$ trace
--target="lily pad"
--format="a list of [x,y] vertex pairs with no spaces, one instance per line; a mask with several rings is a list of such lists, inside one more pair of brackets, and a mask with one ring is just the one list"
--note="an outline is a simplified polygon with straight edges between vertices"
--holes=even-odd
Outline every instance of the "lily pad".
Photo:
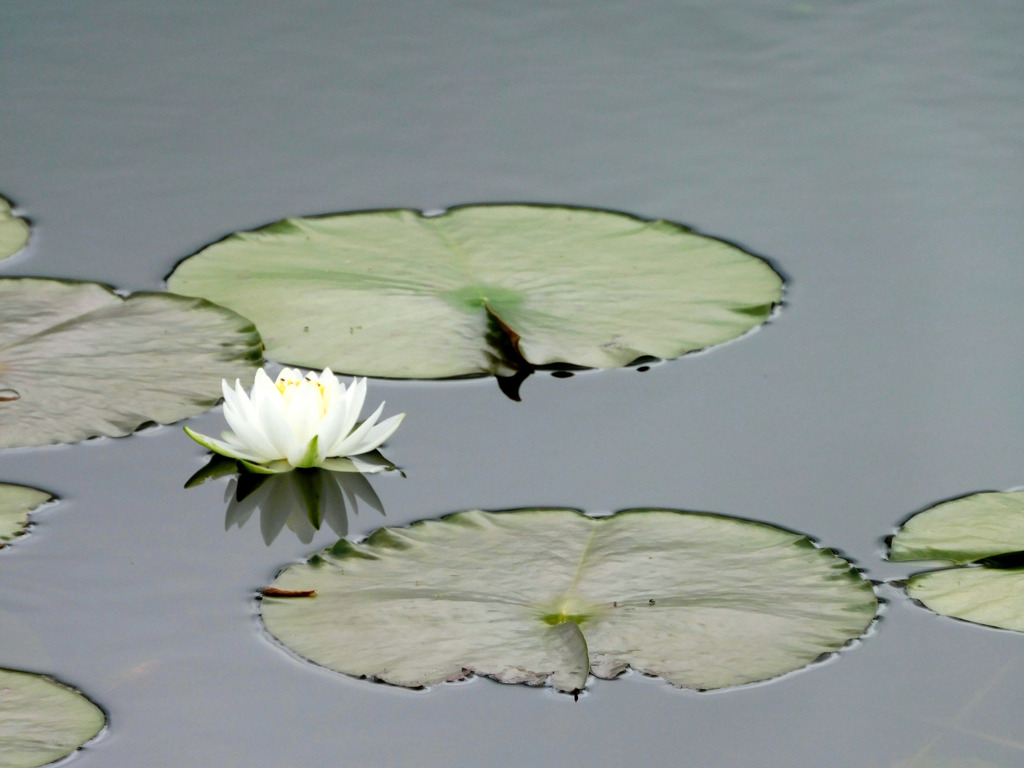
[[551,684],[560,691],[582,690],[589,675],[613,679],[629,667],[685,688],[714,689],[768,679],[805,666],[860,636],[873,620],[878,604],[872,588],[850,564],[795,533],[741,519],[669,510],[630,510],[594,519],[574,510],[527,509],[500,513],[469,511],[399,529],[381,529],[359,545],[343,541],[307,562],[285,568],[272,585],[277,594],[313,594],[309,598],[262,597],[262,617],[269,632],[298,655],[339,672],[415,688],[478,674],[508,683]]
[[28,514],[33,510],[53,498],[49,493],[29,487],[7,484],[0,484],[0,547],[21,535],[25,532],[28,521]]
[[28,278],[0,278],[0,449],[79,441],[94,436],[122,436],[148,422],[169,423],[207,410],[221,398],[221,378],[251,383],[261,360],[260,338],[249,321],[226,309],[195,298],[163,293],[139,293],[126,298],[99,284]]
[[908,518],[891,541],[890,561],[943,560],[958,564],[965,564],[997,555],[1024,551],[1024,491],[977,493],[941,503]]
[[965,567],[950,568],[917,574],[907,581],[907,594],[937,613],[984,625],[1024,632],[1024,491],[979,493],[939,504],[910,518],[892,539],[890,557],[892,561],[940,560]]
[[0,196],[0,261],[20,251],[28,242],[30,231],[27,222],[23,219],[13,215],[9,201]]
[[18,671],[0,669],[0,764],[8,768],[32,768],[45,765],[69,755],[96,736],[104,728],[105,718],[103,711],[80,693],[49,677]]
[[671,358],[733,339],[764,322],[781,298],[782,279],[767,263],[730,244],[695,233],[678,224],[589,209],[531,205],[483,205],[454,208],[441,215],[427,216],[412,210],[390,210],[287,219],[258,230],[234,234],[181,262],[167,280],[172,291],[209,299],[252,319],[263,337],[269,358],[295,365],[392,378],[437,378],[487,374],[506,376],[538,365],[564,364],[596,368],[621,367],[643,357]]

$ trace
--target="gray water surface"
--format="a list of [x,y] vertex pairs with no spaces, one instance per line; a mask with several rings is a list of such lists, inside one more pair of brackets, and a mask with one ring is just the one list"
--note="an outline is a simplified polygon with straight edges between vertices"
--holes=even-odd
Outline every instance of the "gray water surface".
[[[503,398],[493,381],[371,383],[371,397],[410,414],[386,452],[408,475],[372,479],[388,514],[365,510],[348,521],[352,536],[462,509],[566,505],[597,513],[641,505],[703,510],[761,520],[803,532],[840,551],[877,581],[906,576],[913,566],[885,563],[883,539],[909,514],[952,495],[1024,485],[1024,369],[1021,297],[1024,293],[1024,4],[935,0],[855,2],[458,2],[175,2],[8,0],[0,12],[0,187],[36,225],[28,251],[0,265],[0,273],[100,280],[130,290],[157,290],[176,261],[228,233],[292,215],[384,207],[443,208],[460,203],[518,201],[585,205],[680,221],[769,257],[789,279],[785,308],[761,331],[705,353],[636,370],[531,377],[518,404]],[[0,480],[46,488],[62,500],[38,515],[31,536],[0,552],[0,665],[45,671],[82,688],[109,711],[110,731],[69,762],[83,768],[214,766],[762,766],[767,767],[1020,766],[1024,637],[935,616],[883,585],[884,616],[869,636],[828,662],[768,683],[711,694],[686,693],[638,675],[593,683],[578,703],[554,692],[476,680],[413,693],[347,678],[297,660],[262,633],[253,596],[284,565],[334,542],[327,529],[306,545],[286,530],[267,547],[256,519],[225,532],[224,481],[182,489],[204,454],[177,426],[148,429],[130,438],[0,454]],[[188,422],[207,434],[223,428],[218,409]]]

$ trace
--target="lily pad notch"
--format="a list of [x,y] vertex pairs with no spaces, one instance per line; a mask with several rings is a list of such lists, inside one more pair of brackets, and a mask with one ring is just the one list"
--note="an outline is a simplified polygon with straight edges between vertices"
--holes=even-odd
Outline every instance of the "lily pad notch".
[[610,680],[629,668],[664,679],[680,688],[711,690],[771,679],[806,666],[860,637],[873,622],[879,605],[872,586],[849,563],[801,535],[756,522],[709,514],[656,509],[628,510],[605,517],[590,517],[574,509],[527,509],[502,512],[469,511],[399,529],[382,528],[360,544],[343,540],[304,563],[286,567],[271,586],[281,594],[314,593],[306,600],[262,596],[261,613],[268,632],[299,657],[346,674],[416,689],[477,674],[507,683],[546,684],[566,693],[579,693],[591,675]]
[[0,483],[0,548],[26,533],[29,523],[29,514],[45,504],[54,500],[52,495],[44,491],[29,487],[4,483]]
[[889,559],[893,561],[940,561],[941,568],[913,575],[905,584],[908,595],[936,613],[974,623],[1024,633],[1024,489],[1006,492],[980,492],[943,502],[911,516],[891,539]]
[[257,230],[233,234],[181,262],[167,279],[171,291],[206,298],[253,320],[264,340],[268,357],[283,363],[376,377],[432,379],[480,375],[514,376],[541,366],[620,367],[647,358],[672,358],[731,340],[763,323],[782,300],[783,279],[767,262],[727,242],[698,234],[680,224],[588,208],[524,205],[463,205],[432,216],[408,208],[286,219]]

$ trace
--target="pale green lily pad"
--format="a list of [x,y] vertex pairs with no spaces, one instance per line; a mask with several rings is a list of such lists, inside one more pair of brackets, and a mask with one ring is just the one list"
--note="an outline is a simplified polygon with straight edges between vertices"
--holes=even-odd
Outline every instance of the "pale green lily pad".
[[9,201],[0,196],[0,261],[22,250],[28,241],[30,232],[27,222],[23,219],[13,215]]
[[209,299],[252,319],[264,339],[268,357],[281,362],[354,374],[399,378],[436,378],[486,374],[508,375],[534,366],[566,364],[595,368],[621,367],[643,357],[671,358],[733,339],[765,321],[781,298],[782,279],[767,263],[727,243],[693,233],[681,225],[591,209],[528,205],[484,205],[455,208],[438,217],[410,210],[391,210],[288,219],[255,231],[236,233],[181,262],[167,280],[172,291]]
[[140,293],[124,298],[100,284],[26,278],[0,278],[0,449],[79,441],[94,436],[122,436],[149,422],[166,424],[207,410],[221,398],[221,378],[251,383],[261,360],[260,338],[248,320],[203,300],[163,293]]
[[919,513],[907,520],[892,539],[890,557],[891,561],[941,560],[964,564],[1001,554],[1024,551],[1024,491],[1008,492],[982,492],[941,503]]
[[631,510],[596,519],[573,510],[530,509],[497,513],[469,511],[399,529],[381,529],[359,545],[343,541],[307,562],[284,569],[272,589],[314,597],[262,597],[262,617],[269,632],[299,656],[340,672],[415,688],[478,674],[509,683],[550,684],[562,692],[583,689],[589,674],[612,679],[629,667],[685,688],[714,689],[768,679],[803,667],[860,636],[875,618],[877,602],[873,589],[850,564],[798,534],[741,519],[669,510]]
[[1024,491],[979,493],[939,504],[910,518],[892,539],[890,559],[895,561],[940,560],[969,567],[952,568],[917,574],[907,581],[908,594],[936,613],[980,624],[1024,632]]
[[43,491],[23,486],[0,483],[0,547],[20,536],[25,532],[28,522],[28,516],[31,511],[52,499],[51,495]]
[[45,765],[69,755],[96,736],[104,728],[105,718],[103,711],[80,693],[46,676],[11,670],[0,669],[0,764],[6,768],[32,768]]
[[908,594],[936,613],[988,626],[1024,632],[1024,573],[1019,569],[1003,569],[978,566],[935,571],[916,575],[906,582]]

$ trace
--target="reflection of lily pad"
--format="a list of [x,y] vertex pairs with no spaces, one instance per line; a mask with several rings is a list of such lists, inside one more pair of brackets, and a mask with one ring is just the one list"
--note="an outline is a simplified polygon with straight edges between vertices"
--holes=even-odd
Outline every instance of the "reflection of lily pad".
[[499,513],[465,512],[399,529],[381,529],[360,545],[344,541],[306,563],[285,568],[272,587],[291,593],[316,592],[309,599],[263,598],[262,613],[267,629],[296,654],[341,672],[414,688],[480,673],[504,682],[540,684],[549,678],[559,691],[582,689],[589,674],[612,679],[628,667],[664,678],[678,687],[712,689],[764,680],[802,667],[864,633],[878,607],[872,587],[846,562],[829,551],[815,548],[805,537],[759,523],[712,515],[662,510],[633,510],[595,519],[575,511],[538,509]]
[[409,210],[390,210],[285,220],[252,232],[237,233],[183,261],[167,280],[172,291],[209,299],[254,320],[266,344],[268,356],[280,362],[367,375],[402,378],[433,378],[491,373],[501,375],[532,366],[561,363],[600,368],[623,366],[643,356],[670,358],[732,339],[765,321],[781,296],[782,281],[767,263],[727,243],[692,233],[680,225],[590,209],[520,205],[458,207],[436,217]]
[[23,534],[27,526],[29,512],[53,498],[49,493],[32,488],[8,484],[0,484],[0,546]]
[[12,768],[30,768],[44,765],[60,759],[73,752],[99,733],[105,722],[104,714],[98,707],[81,694],[45,676],[16,671],[0,669],[0,765]]
[[26,244],[29,238],[29,227],[24,219],[13,216],[9,202],[0,196],[0,261],[20,251]]
[[124,299],[103,285],[40,279],[0,279],[0,448],[32,446],[75,441],[98,435],[121,436],[147,422],[168,423],[208,410],[221,397],[221,378],[251,382],[261,357],[260,338],[249,322],[230,311],[201,300],[161,293],[137,294]]
[[942,560],[969,567],[951,568],[914,575],[907,583],[908,594],[937,613],[981,624],[1024,632],[1024,491],[1002,493],[992,492],[975,494],[939,504],[910,518],[892,539],[890,559],[896,561],[925,560]]

